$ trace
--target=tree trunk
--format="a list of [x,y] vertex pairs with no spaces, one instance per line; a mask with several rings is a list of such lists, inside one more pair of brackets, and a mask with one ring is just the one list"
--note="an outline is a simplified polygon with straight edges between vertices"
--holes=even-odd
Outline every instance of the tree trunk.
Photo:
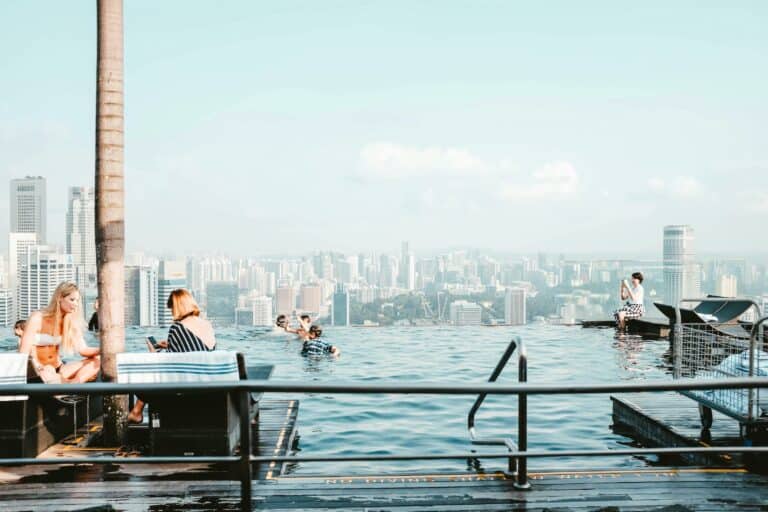
[[[124,329],[124,180],[123,163],[124,159],[123,42],[123,9],[122,0],[97,0],[97,21],[98,27],[97,60],[96,149],[95,182],[97,263],[98,267],[99,326],[102,380],[109,382],[116,382],[116,354],[124,351],[125,334]],[[109,446],[122,444],[126,430],[127,396],[104,396],[104,442]]]

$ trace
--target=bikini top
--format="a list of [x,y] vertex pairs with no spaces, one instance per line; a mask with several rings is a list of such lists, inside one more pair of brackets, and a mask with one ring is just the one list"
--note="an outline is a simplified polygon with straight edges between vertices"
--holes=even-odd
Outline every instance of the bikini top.
[[39,333],[35,335],[34,344],[36,346],[57,346],[61,344],[61,336],[54,336],[47,334]]

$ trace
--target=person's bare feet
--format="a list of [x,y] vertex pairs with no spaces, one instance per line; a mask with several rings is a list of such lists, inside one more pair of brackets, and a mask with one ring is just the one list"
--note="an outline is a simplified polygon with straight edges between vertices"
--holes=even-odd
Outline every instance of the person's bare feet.
[[138,424],[142,423],[143,419],[143,413],[136,413],[135,411],[131,411],[127,416],[127,422],[129,423]]

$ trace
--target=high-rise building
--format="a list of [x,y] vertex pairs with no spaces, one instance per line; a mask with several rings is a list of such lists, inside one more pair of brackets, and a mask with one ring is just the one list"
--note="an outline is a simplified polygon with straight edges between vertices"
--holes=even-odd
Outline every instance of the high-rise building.
[[207,304],[206,311],[208,319],[214,324],[220,326],[230,326],[235,324],[235,311],[238,305],[239,288],[236,281],[209,281],[206,286],[206,292]]
[[59,284],[66,281],[73,281],[75,277],[75,268],[71,255],[64,254],[52,247],[39,245],[27,248],[26,263],[22,265],[19,280],[19,298],[17,314],[18,318],[28,318],[32,312],[43,309],[48,306],[54,291]]
[[278,286],[276,290],[276,314],[279,315],[281,314],[290,315],[296,310],[296,294],[294,288],[291,286]]
[[171,310],[166,307],[168,298],[173,290],[180,288],[187,288],[186,262],[183,260],[161,260],[158,273],[158,325],[162,327],[166,327],[171,325],[173,321]]
[[8,275],[8,288],[11,292],[13,296],[13,305],[12,316],[16,318],[20,318],[19,311],[20,298],[19,291],[20,274],[23,266],[26,262],[28,249],[38,244],[37,233],[17,233],[11,232],[9,235],[9,252]]
[[414,290],[415,288],[416,277],[415,272],[415,257],[414,253],[410,251],[409,242],[406,241],[402,242],[399,278],[399,285],[408,290]]
[[125,268],[125,326],[158,326],[158,273],[151,267],[145,266],[131,266]]
[[664,233],[663,252],[665,299],[668,304],[676,305],[683,298],[697,298],[701,295],[700,288],[700,271],[695,259],[694,242],[695,238],[693,227],[686,225],[670,225],[664,227]]
[[321,309],[322,301],[322,291],[320,286],[315,284],[310,285],[303,285],[300,289],[300,300],[301,310],[306,313],[310,314],[314,317],[318,315]]
[[732,275],[721,275],[717,281],[716,291],[716,295],[723,297],[736,297],[738,294],[738,281],[736,276]]
[[342,285],[338,285],[332,297],[332,305],[331,318],[333,326],[350,326],[349,301],[349,294]]
[[259,297],[256,297],[251,300],[253,313],[253,325],[258,326],[270,326],[274,325],[275,318],[273,317],[272,300],[270,297],[263,296]]
[[507,288],[505,298],[504,314],[505,318],[505,323],[509,325],[522,325],[526,324],[526,290],[522,288]]
[[482,309],[478,304],[469,302],[464,300],[458,300],[451,303],[449,311],[451,324],[458,326],[481,325],[482,321]]
[[46,202],[46,182],[44,177],[28,177],[10,180],[10,233],[35,233],[39,244],[45,244],[47,235],[46,226],[47,217]]
[[96,264],[95,223],[95,199],[93,187],[70,187],[69,192],[66,220],[66,253],[71,254],[77,269],[77,282],[81,288],[94,285],[96,281]]
[[7,289],[0,289],[0,327],[12,326],[15,321],[13,314],[13,293]]

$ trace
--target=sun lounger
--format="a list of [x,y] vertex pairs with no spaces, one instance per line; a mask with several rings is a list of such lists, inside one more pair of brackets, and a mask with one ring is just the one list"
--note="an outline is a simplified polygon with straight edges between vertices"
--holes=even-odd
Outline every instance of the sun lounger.
[[[148,403],[150,452],[155,455],[217,455],[233,453],[240,441],[239,419],[241,414],[236,397],[231,394],[213,393],[202,391],[193,393],[141,393]],[[117,358],[118,372],[118,383],[219,382],[235,381],[249,377],[251,372],[260,372],[257,368],[248,369],[242,356],[233,352],[216,351],[212,352],[166,353],[133,353],[119,354]],[[258,396],[252,396],[251,407],[244,413],[255,419],[258,409]],[[271,373],[271,367],[259,373],[267,379]]]
[[[101,413],[102,406],[101,397],[93,396],[88,404],[85,400],[72,403],[55,397],[36,397],[15,396],[11,397],[0,397],[0,457],[34,457],[58,441],[73,433],[75,428],[83,425]],[[0,385],[27,383],[28,359],[27,354],[5,353],[0,355]]]

